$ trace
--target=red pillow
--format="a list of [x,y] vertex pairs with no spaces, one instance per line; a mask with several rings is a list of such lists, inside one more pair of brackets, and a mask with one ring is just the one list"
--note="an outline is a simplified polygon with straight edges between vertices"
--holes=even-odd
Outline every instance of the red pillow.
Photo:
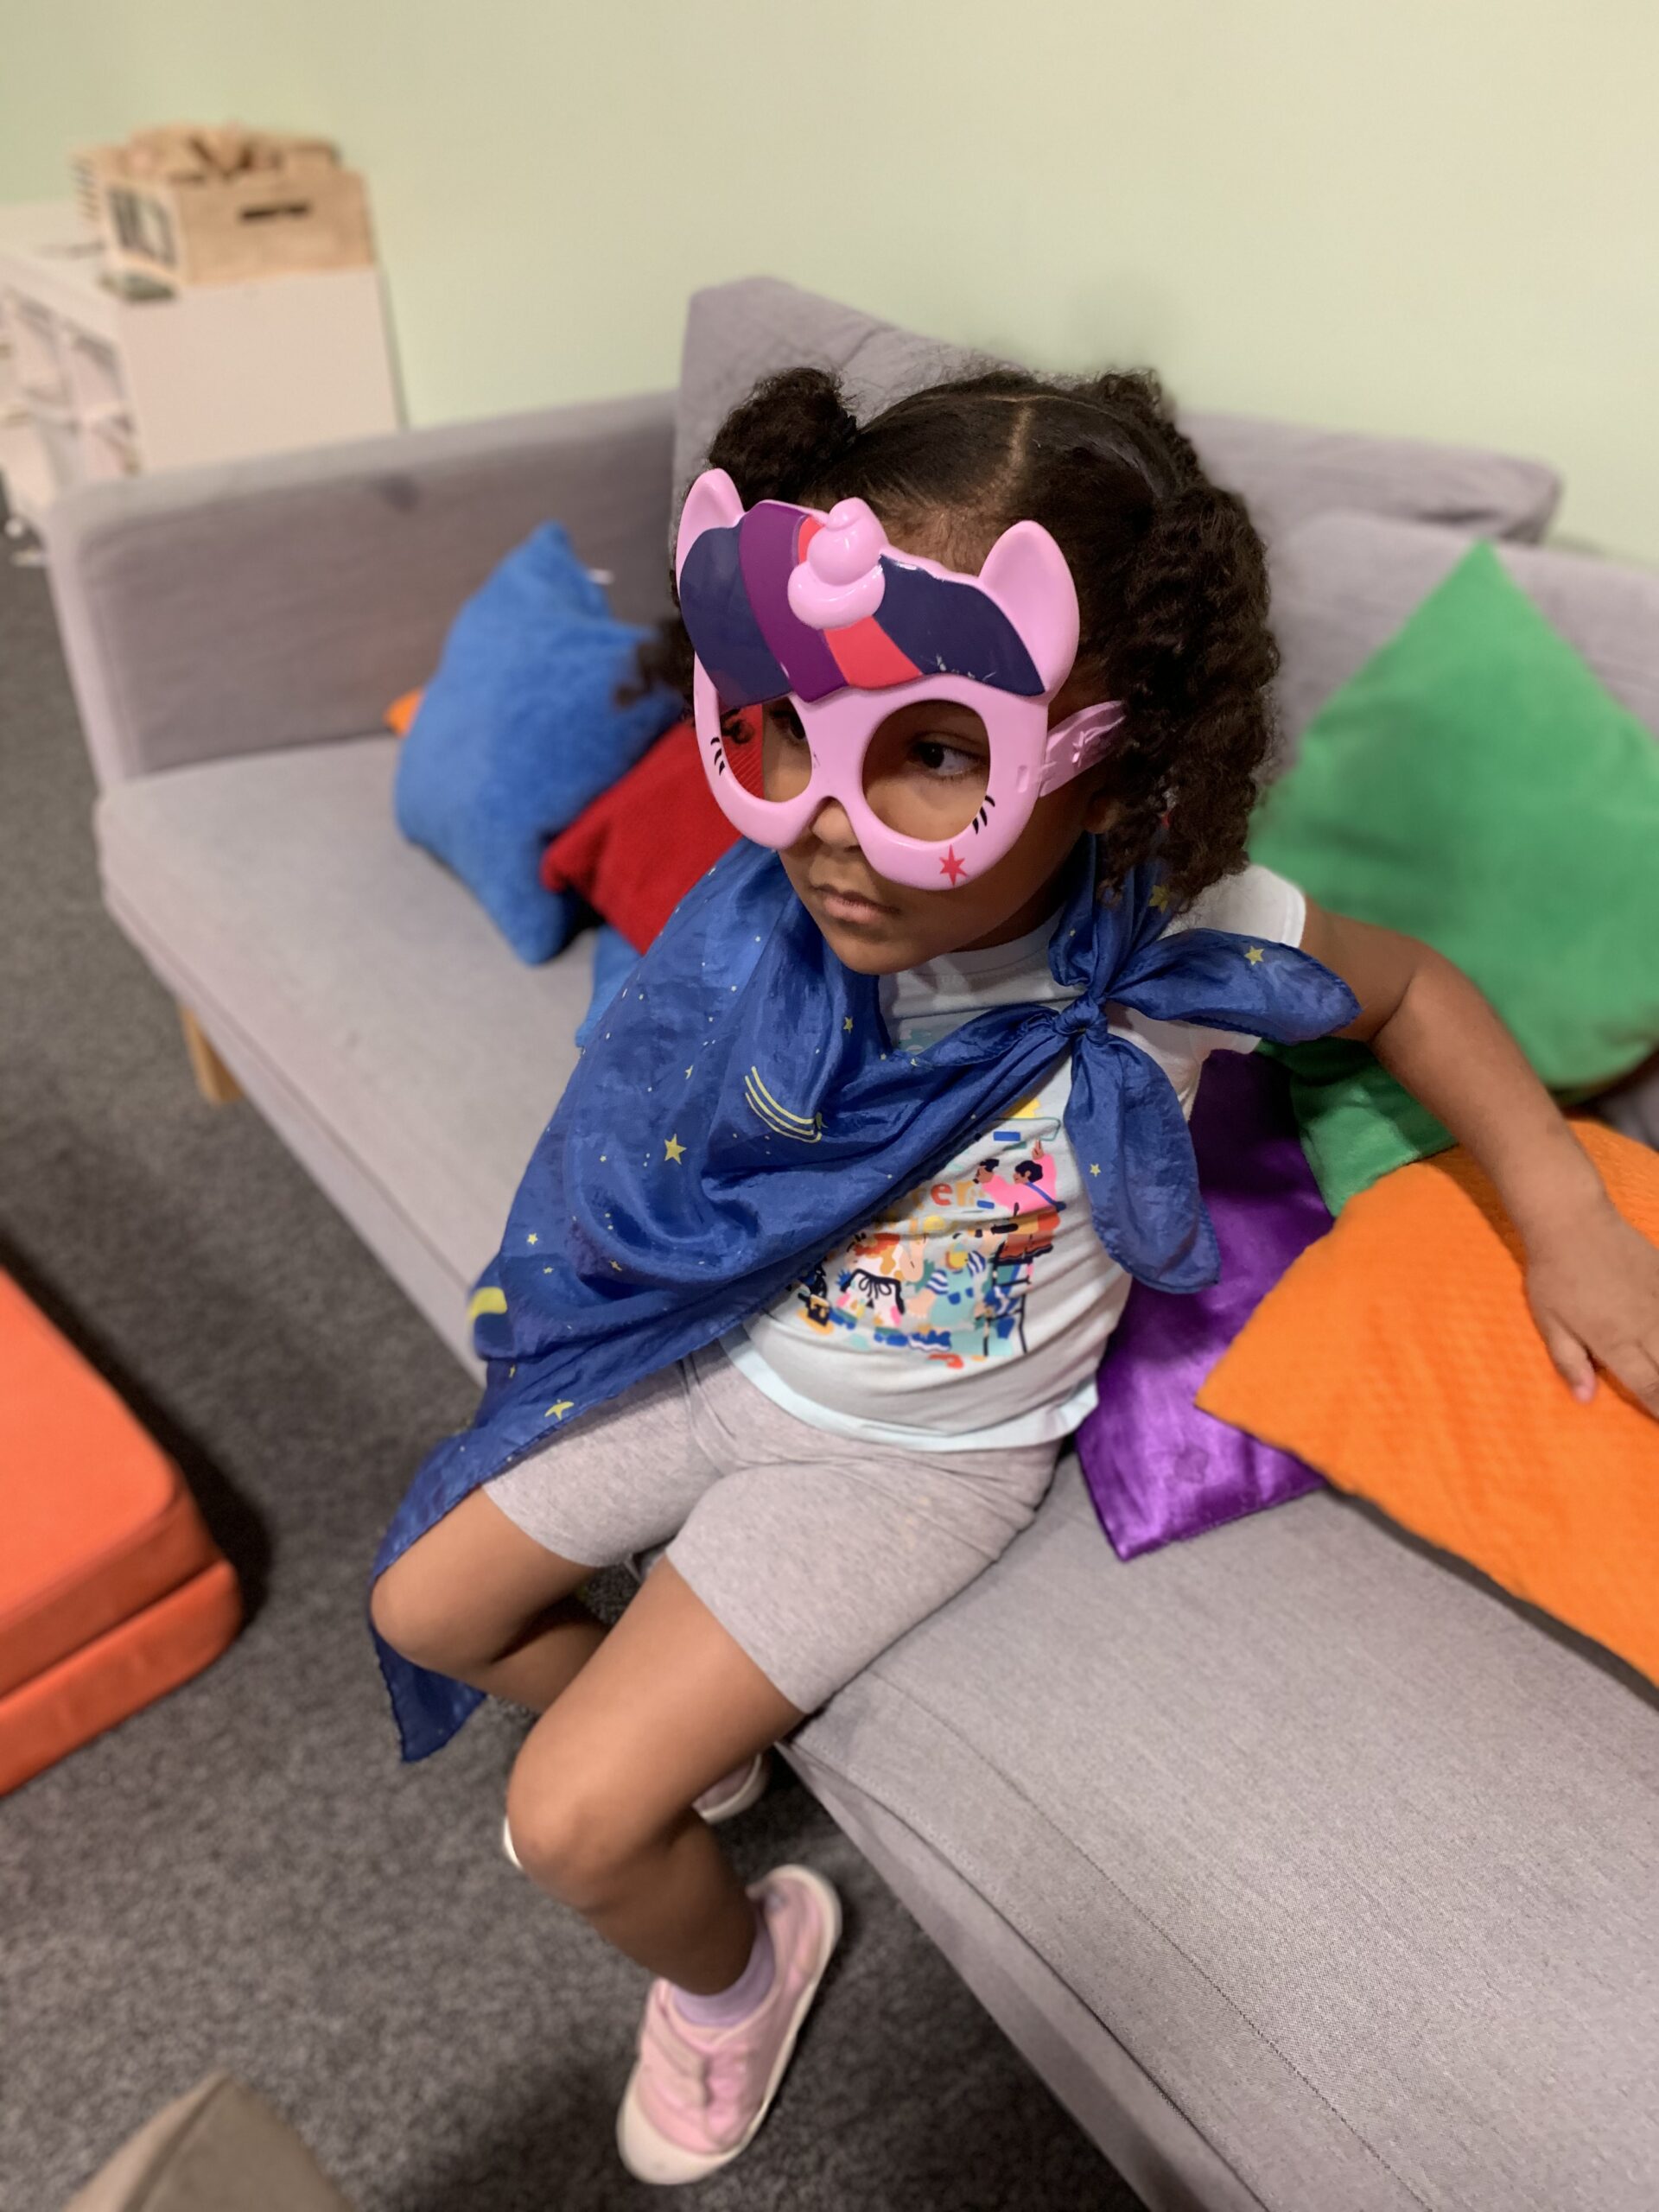
[[672,727],[636,765],[548,845],[542,860],[541,880],[549,891],[575,891],[641,953],[647,949],[686,893],[739,836],[711,793],[699,759],[695,726],[689,719]]

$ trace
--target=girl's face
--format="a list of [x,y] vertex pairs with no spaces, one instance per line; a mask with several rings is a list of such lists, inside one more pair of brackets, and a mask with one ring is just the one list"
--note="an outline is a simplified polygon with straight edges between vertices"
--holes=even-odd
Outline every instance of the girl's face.
[[[1039,799],[1023,834],[1003,859],[982,875],[937,893],[896,885],[874,873],[865,859],[846,812],[836,801],[827,801],[800,839],[780,855],[789,880],[839,958],[861,974],[895,973],[950,952],[995,946],[1034,930],[1059,904],[1065,868],[1081,836],[1109,827],[1114,809],[1102,791],[1109,772],[1096,770]],[[913,836],[938,841],[957,836],[980,807],[989,771],[985,729],[970,708],[943,701],[906,707],[881,725],[865,759],[864,791],[872,810],[885,825]],[[795,709],[785,699],[766,708],[761,729],[761,773],[767,798],[785,800],[803,790],[810,769],[804,733]],[[1073,681],[1051,702],[1050,727],[1103,694]]]

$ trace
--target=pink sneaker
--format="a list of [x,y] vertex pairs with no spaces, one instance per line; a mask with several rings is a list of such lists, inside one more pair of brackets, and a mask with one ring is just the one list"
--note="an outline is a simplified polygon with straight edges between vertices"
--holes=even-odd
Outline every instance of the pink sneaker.
[[[713,1784],[694,1802],[695,1808],[707,1823],[714,1826],[732,1819],[757,1802],[769,1787],[770,1768],[767,1754],[764,1751]],[[517,1870],[523,1870],[504,1815],[501,1837],[503,1853]]]
[[752,1760],[720,1779],[694,1801],[695,1808],[709,1825],[717,1825],[733,1818],[751,1807],[766,1793],[771,1776],[767,1754],[763,1751],[755,1754]]
[[639,2055],[620,2109],[617,2134],[621,2160],[635,2177],[652,2183],[683,2183],[700,2179],[737,2158],[753,2139],[770,2107],[840,1934],[841,1911],[835,1891],[822,1876],[800,1866],[782,1866],[749,1889],[766,1911],[777,1961],[772,1987],[748,2019],[725,2029],[699,2027],[680,2018],[664,1980],[652,1983],[639,2037]]

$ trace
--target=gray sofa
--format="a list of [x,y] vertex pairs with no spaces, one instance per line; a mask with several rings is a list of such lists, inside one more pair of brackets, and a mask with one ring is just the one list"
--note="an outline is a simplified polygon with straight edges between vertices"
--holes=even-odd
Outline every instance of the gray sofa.
[[[789,1746],[796,1767],[1149,2206],[1306,2212],[1649,2212],[1659,2201],[1659,1700],[1617,1668],[1349,1503],[1322,1495],[1125,1567],[1113,1558],[1070,1461],[1035,1523],[993,1570],[851,1683]],[[458,601],[535,522],[558,515],[632,618],[661,611],[673,503],[723,407],[762,369],[805,357],[840,363],[865,404],[918,383],[955,358],[941,347],[766,280],[693,302],[680,391],[92,491],[54,511],[49,557],[71,666],[100,782],[97,827],[109,908],[207,1032],[245,1090],[461,1357],[468,1283],[492,1251],[518,1172],[571,1065],[590,977],[585,942],[540,970],[519,966],[463,890],[392,828],[385,703],[427,672]],[[1269,535],[1291,729],[1393,628],[1476,532],[1503,539],[1511,572],[1649,726],[1659,732],[1659,579],[1535,548],[1558,489],[1549,470],[1500,456],[1198,416],[1189,425],[1216,472],[1249,496]],[[1655,1103],[1638,1085],[1618,1109],[1639,1130]]]

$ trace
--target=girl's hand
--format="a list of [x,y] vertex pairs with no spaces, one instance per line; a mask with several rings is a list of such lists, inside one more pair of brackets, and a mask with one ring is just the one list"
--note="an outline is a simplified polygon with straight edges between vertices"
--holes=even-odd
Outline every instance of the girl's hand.
[[1527,1287],[1531,1310],[1554,1364],[1581,1403],[1592,1401],[1596,1389],[1595,1367],[1603,1367],[1651,1414],[1659,1418],[1659,1250],[1603,1200],[1564,1226],[1528,1242]]
[[1529,1295],[1535,1319],[1556,1367],[1581,1402],[1594,1397],[1597,1364],[1604,1367],[1649,1413],[1659,1418],[1659,1251],[1618,1214],[1592,1162],[1511,1037],[1474,986],[1447,961],[1413,939],[1319,909],[1310,901],[1302,947],[1351,984],[1362,1012],[1344,1035],[1368,1042],[1384,1065],[1440,1119],[1490,1176],[1525,1243]]

